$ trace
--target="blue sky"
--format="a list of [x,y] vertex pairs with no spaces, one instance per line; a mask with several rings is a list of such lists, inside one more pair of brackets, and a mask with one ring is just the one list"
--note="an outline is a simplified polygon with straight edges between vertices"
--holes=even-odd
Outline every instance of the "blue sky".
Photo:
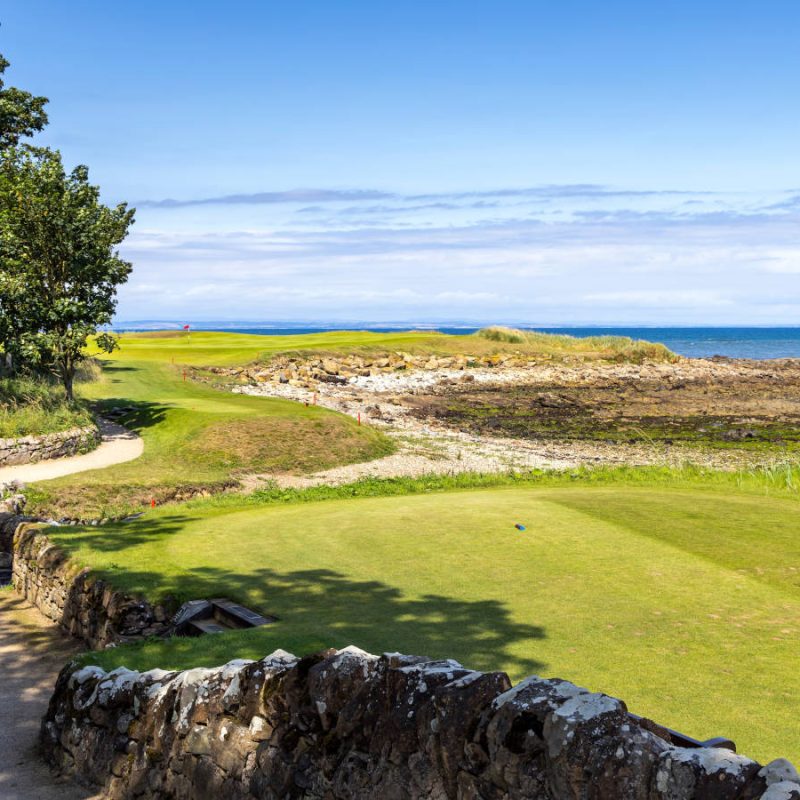
[[108,202],[129,201],[138,208],[135,230],[123,248],[136,270],[120,294],[119,319],[499,321],[539,324],[799,324],[800,310],[800,4],[793,0],[668,2],[407,2],[328,0],[138,3],[7,1],[0,12],[0,50],[12,61],[9,82],[49,96],[51,125],[39,141],[61,149],[68,163],[88,163]]

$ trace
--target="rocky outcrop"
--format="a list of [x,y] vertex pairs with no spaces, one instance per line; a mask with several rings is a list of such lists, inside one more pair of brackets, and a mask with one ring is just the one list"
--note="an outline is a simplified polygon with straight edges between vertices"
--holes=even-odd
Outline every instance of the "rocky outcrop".
[[519,353],[505,353],[477,356],[459,354],[451,356],[419,355],[398,351],[372,357],[357,355],[330,356],[322,358],[298,356],[294,357],[278,356],[268,363],[246,367],[214,367],[204,370],[247,384],[271,383],[286,384],[298,388],[314,389],[321,384],[344,384],[355,378],[373,377],[407,371],[462,371],[473,368],[528,366],[546,359],[542,356],[534,359]]
[[622,701],[585,690],[564,681],[530,678],[513,687],[504,673],[477,673],[455,663],[389,653],[379,658],[349,647],[299,659],[280,650],[259,662],[234,661],[218,669],[138,672],[69,666],[62,671],[42,727],[41,746],[49,764],[114,798],[271,798],[426,800],[511,800],[515,798],[626,800],[756,800],[800,800],[798,772],[785,760],[763,766],[730,750],[675,747],[656,725],[631,719]]
[[50,541],[38,525],[17,518],[12,547],[12,581],[15,589],[50,619],[59,624],[62,629],[81,640],[91,649],[98,649],[113,644],[166,633],[169,629],[171,609],[117,591],[85,569],[81,569],[67,557],[66,553]]
[[0,466],[20,465],[85,453],[94,449],[100,444],[101,436],[96,425],[49,434],[9,439],[0,439]]

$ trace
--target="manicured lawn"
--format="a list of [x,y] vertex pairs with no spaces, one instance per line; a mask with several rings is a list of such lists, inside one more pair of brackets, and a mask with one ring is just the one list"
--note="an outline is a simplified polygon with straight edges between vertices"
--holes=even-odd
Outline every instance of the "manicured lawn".
[[[78,561],[103,573],[118,586],[153,597],[172,594],[182,599],[226,595],[280,618],[273,626],[237,634],[122,648],[87,656],[92,662],[141,668],[215,665],[236,657],[261,657],[279,646],[297,653],[352,643],[374,652],[393,650],[456,658],[472,668],[507,670],[515,680],[533,672],[558,676],[626,699],[631,710],[700,738],[723,734],[736,740],[742,752],[760,759],[800,757],[799,692],[796,676],[800,612],[800,503],[794,498],[710,487],[674,488],[656,484],[540,486],[242,507],[211,503],[161,508],[138,522],[101,528],[53,530],[53,537],[72,550]],[[528,526],[524,533],[513,528],[516,521]]]

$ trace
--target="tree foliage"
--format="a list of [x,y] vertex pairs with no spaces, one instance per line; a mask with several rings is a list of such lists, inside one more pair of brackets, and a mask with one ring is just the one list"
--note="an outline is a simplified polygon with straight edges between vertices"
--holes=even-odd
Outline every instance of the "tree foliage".
[[[51,369],[62,379],[68,399],[73,399],[73,382],[77,364],[83,359],[88,338],[96,334],[100,326],[110,323],[116,304],[116,288],[126,281],[132,267],[116,251],[133,221],[134,212],[123,203],[111,209],[100,202],[99,188],[89,183],[88,168],[81,165],[67,173],[59,152],[27,146],[20,141],[47,125],[46,98],[4,84],[3,76],[10,63],[0,55],[0,346],[8,362]],[[101,350],[112,351],[116,346],[115,338],[103,332],[95,339]]]
[[48,101],[45,97],[35,96],[28,92],[14,87],[6,87],[3,76],[10,63],[0,54],[0,151],[18,145],[21,139],[41,130],[47,124],[48,118],[44,108]]
[[[0,272],[5,273],[0,285],[9,291],[2,302],[10,302],[13,322],[6,321],[0,332],[16,338],[12,346],[29,363],[36,362],[52,368],[62,379],[68,398],[72,398],[75,369],[82,359],[88,338],[96,333],[99,326],[110,323],[115,309],[117,287],[127,280],[132,265],[120,257],[115,247],[123,241],[135,215],[124,203],[112,208],[100,203],[99,188],[89,182],[87,166],[78,166],[69,173],[65,169],[59,152],[45,149],[11,148],[4,153],[0,171]],[[116,346],[113,338],[106,335],[99,338],[100,346],[108,350]],[[24,296],[20,296],[19,289],[24,287]]]

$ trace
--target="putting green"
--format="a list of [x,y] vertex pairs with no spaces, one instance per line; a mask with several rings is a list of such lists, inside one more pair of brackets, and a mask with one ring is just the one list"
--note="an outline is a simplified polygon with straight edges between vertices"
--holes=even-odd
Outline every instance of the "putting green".
[[723,734],[735,739],[743,753],[762,759],[800,756],[796,670],[800,611],[800,503],[753,493],[616,485],[500,489],[233,509],[207,506],[165,508],[136,523],[97,529],[59,529],[52,534],[84,564],[104,572],[117,586],[153,596],[172,594],[185,598],[227,595],[281,619],[271,627],[219,637],[148,644],[91,655],[105,665],[178,667],[220,663],[237,656],[260,657],[279,646],[301,654],[325,646],[354,644],[374,652],[393,650],[456,658],[472,668],[507,670],[515,680],[531,672],[564,678],[624,698],[631,710],[700,738]]

